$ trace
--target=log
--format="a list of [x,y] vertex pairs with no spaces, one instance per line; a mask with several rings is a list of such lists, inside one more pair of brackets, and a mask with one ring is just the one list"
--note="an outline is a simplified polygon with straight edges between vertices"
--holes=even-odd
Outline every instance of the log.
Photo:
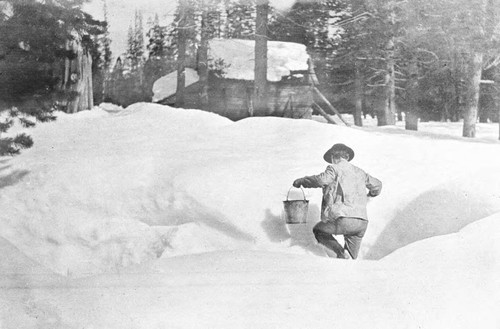
[[328,123],[333,124],[337,124],[335,125],[339,124],[329,116],[316,102],[313,102],[313,105],[318,112],[326,119]]
[[318,95],[321,99],[328,107],[333,113],[334,115],[335,113],[346,126],[350,126],[343,118],[339,111],[335,108],[321,92],[316,86],[313,86],[313,89]]

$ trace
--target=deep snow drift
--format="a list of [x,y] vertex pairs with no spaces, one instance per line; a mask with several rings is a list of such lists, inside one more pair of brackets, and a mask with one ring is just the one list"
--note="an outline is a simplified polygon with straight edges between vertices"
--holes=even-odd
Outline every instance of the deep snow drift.
[[[111,106],[73,115],[60,115],[57,122],[41,125],[32,131],[36,146],[17,157],[0,159],[0,193],[1,255],[0,327],[129,328],[285,327],[405,328],[466,328],[476,324],[495,329],[500,321],[494,307],[498,304],[500,239],[500,144],[489,135],[472,141],[433,133],[437,128],[444,132],[445,124],[422,125],[428,132],[409,133],[397,128],[348,128],[311,121],[276,118],[249,118],[235,123],[211,113],[149,104],[135,104],[124,110]],[[287,226],[282,218],[282,203],[293,179],[325,170],[322,154],[335,142],[345,142],[357,151],[353,162],[384,182],[383,193],[369,203],[370,224],[362,246],[360,261],[348,262],[325,258],[324,252],[314,241],[310,230],[319,217],[321,190],[305,190],[310,203],[308,224]],[[292,190],[291,197],[301,197],[300,190]],[[77,278],[102,273],[90,278]]]

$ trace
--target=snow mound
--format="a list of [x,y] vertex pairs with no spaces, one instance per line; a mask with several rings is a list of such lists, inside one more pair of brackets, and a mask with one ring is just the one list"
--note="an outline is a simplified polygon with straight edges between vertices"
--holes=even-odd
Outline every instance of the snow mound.
[[115,115],[100,110],[81,112],[74,116],[60,114],[57,121],[39,126],[32,132],[37,145],[14,159],[5,159],[0,167],[2,192],[0,221],[6,226],[1,235],[15,245],[27,255],[58,273],[80,276],[115,270],[121,267],[158,257],[163,252],[165,245],[160,234],[144,222],[154,222],[156,217],[162,217],[161,207],[156,206],[157,198],[162,199],[170,189],[166,187],[170,182],[161,179],[165,171],[169,171],[167,159],[172,156],[172,150],[165,146],[179,138],[179,131],[189,126],[193,127],[192,134],[181,135],[182,143],[177,143],[177,150],[173,154],[181,154],[186,147],[186,141],[201,138],[209,131],[231,123],[228,119],[207,112],[181,110],[159,105],[141,103],[133,105]]
[[[328,125],[312,121],[277,118],[250,118],[236,122],[209,112],[180,109],[149,103],[137,103],[114,113],[103,110],[90,111],[76,115],[61,115],[60,120],[38,126],[33,132],[36,145],[17,157],[0,161],[0,212],[1,235],[25,254],[55,272],[79,276],[119,270],[123,267],[155,259],[217,250],[258,250],[324,256],[310,232],[318,220],[321,204],[321,189],[307,189],[306,196],[310,201],[308,221],[305,225],[286,225],[282,216],[283,202],[295,178],[322,172],[327,165],[322,159],[323,152],[337,142],[347,143],[357,151],[354,163],[384,181],[383,193],[368,204],[370,224],[363,242],[360,259],[379,259],[402,247],[422,239],[457,232],[465,226],[500,211],[500,178],[497,173],[500,156],[497,143],[459,142],[455,140],[421,138],[417,135],[399,135],[383,130],[371,131]],[[300,190],[291,190],[290,198],[302,198]]]
[[115,113],[119,112],[123,110],[123,107],[120,106],[112,103],[108,103],[104,102],[105,103],[98,104],[100,105],[92,110],[98,110],[100,109],[110,113]]
[[[397,262],[407,267],[417,267],[424,266],[428,269],[432,268],[436,270],[444,268],[456,267],[458,264],[472,272],[481,273],[484,275],[496,273],[500,270],[500,212],[470,224],[461,229],[459,232],[421,240],[399,249],[384,258],[383,262]],[[500,280],[495,277],[495,281],[500,284]]]

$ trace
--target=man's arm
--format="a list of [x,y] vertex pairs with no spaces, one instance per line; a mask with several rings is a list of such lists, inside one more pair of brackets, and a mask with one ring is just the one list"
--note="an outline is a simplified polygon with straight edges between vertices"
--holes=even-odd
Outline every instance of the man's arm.
[[382,182],[376,178],[368,174],[366,174],[365,184],[369,191],[368,195],[374,197],[380,194],[382,187]]
[[302,186],[306,188],[316,188],[325,186],[330,184],[334,182],[337,175],[333,167],[334,166],[328,166],[324,172],[318,175],[308,176],[301,178],[295,180],[293,184],[294,187],[300,187]]

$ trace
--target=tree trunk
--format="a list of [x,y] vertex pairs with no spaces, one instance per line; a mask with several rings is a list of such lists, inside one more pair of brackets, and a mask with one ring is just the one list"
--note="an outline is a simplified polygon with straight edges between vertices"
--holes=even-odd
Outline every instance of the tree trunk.
[[417,131],[418,129],[418,119],[419,115],[418,100],[418,68],[416,58],[411,58],[409,65],[409,76],[406,88],[407,104],[407,109],[405,119],[405,129]]
[[385,103],[382,114],[378,119],[378,126],[389,125],[395,125],[396,114],[395,97],[395,75],[394,44],[392,38],[386,46],[386,59],[387,65],[386,69],[387,71],[385,81],[384,93],[385,99]]
[[91,110],[94,104],[93,99],[92,64],[92,58],[89,52],[85,51],[79,41],[68,41],[66,44],[66,49],[75,52],[76,56],[73,60],[67,59],[65,61],[65,74],[63,84],[65,89],[70,92],[74,92],[74,96],[67,104],[67,113],[74,113],[85,110]]
[[475,52],[470,60],[468,71],[468,80],[466,84],[466,93],[463,132],[463,137],[475,138],[476,132],[476,125],[478,114],[481,75],[482,71],[483,53]]
[[358,60],[355,63],[355,103],[354,124],[357,126],[363,126],[362,116],[363,108],[363,98],[364,94],[363,87],[363,78],[361,70],[361,64]]
[[[482,123],[487,123],[490,118],[492,113],[493,113],[492,108],[494,105],[494,101],[492,97],[487,93],[489,92],[482,92],[482,90],[480,90],[479,101],[478,114],[479,122]],[[489,90],[488,86],[483,85],[481,89],[483,89]]]
[[267,33],[268,11],[268,0],[258,0],[256,10],[256,23],[255,46],[254,92],[254,100],[253,104],[254,108],[254,114],[261,115],[266,115],[267,109],[266,84],[267,86]]
[[185,74],[186,60],[187,24],[187,7],[186,0],[179,0],[179,13],[178,36],[178,44],[177,67],[177,77],[176,96],[175,107],[183,107],[185,102]]
[[204,5],[202,9],[201,34],[201,38],[198,53],[198,68],[199,80],[201,88],[200,93],[200,101],[201,109],[207,110],[209,101],[208,96],[208,35],[207,24],[208,14],[207,10]]

